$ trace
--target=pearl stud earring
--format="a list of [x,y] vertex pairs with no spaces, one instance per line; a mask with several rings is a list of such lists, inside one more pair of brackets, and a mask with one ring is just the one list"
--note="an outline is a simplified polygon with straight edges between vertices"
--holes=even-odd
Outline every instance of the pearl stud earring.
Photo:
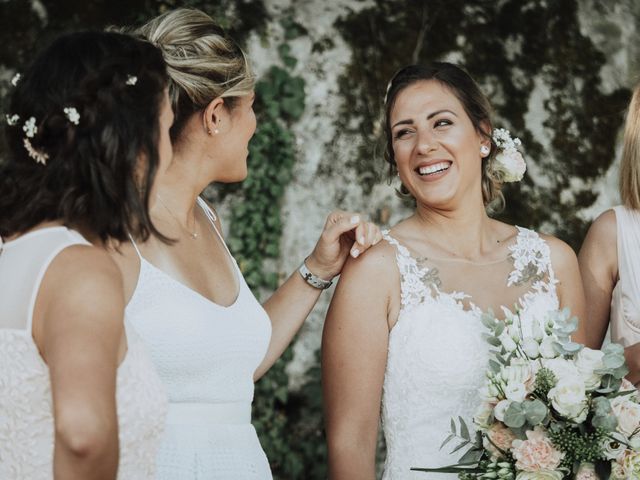
[[480,152],[483,157],[485,157],[490,153],[490,149],[488,146],[484,145],[482,145],[480,149]]

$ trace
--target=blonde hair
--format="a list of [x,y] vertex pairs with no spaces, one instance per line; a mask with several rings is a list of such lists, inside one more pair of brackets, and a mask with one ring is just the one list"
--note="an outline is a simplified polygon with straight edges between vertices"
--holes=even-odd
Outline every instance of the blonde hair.
[[624,134],[624,143],[620,173],[620,192],[622,200],[625,206],[632,209],[640,210],[640,84],[635,89],[629,106],[626,118]]
[[237,98],[251,93],[255,85],[255,79],[246,56],[240,47],[224,33],[211,17],[199,10],[182,8],[167,12],[151,20],[133,32],[145,38],[160,49],[166,62],[170,80],[169,91],[175,115],[175,119],[171,133],[174,140],[180,133],[188,119],[194,113],[203,109],[214,99],[220,97],[228,99],[227,104],[232,109]]

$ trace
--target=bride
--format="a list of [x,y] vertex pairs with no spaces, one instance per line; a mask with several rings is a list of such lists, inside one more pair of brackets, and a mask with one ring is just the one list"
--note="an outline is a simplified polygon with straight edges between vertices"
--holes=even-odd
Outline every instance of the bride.
[[[458,457],[439,447],[449,431],[450,417],[471,419],[478,404],[478,391],[486,372],[488,347],[482,337],[481,312],[491,309],[501,318],[505,309],[519,309],[524,324],[543,317],[546,311],[567,307],[581,319],[585,306],[576,257],[571,248],[560,240],[490,218],[486,207],[502,200],[500,185],[521,178],[525,165],[516,149],[519,144],[504,130],[492,130],[489,102],[466,72],[451,63],[435,63],[430,66],[408,66],[399,71],[390,82],[385,105],[386,159],[402,183],[401,191],[415,199],[415,212],[383,235],[385,239],[357,262],[347,262],[327,316],[323,338],[323,383],[331,479],[375,479],[376,440],[381,416],[387,446],[384,479],[456,478],[453,474],[427,474],[410,471],[411,467],[436,467],[454,464]],[[584,335],[580,330],[574,338],[579,341]]]

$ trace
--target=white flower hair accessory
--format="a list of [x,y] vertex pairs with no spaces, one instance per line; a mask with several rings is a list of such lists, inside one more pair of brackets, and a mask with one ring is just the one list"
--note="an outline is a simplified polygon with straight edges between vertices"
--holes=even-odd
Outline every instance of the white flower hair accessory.
[[127,76],[126,85],[135,86],[137,82],[137,76],[131,75],[129,75]]
[[36,121],[34,117],[30,117],[25,123],[23,127],[24,132],[26,133],[26,137],[31,138],[33,138],[37,133],[38,129],[36,125]]
[[30,138],[34,138],[37,133],[38,129],[36,125],[36,120],[34,117],[30,117],[23,126],[23,129],[25,133],[25,137],[23,141],[24,146],[29,156],[37,162],[46,165],[46,161],[50,158],[48,154],[35,148],[31,143]]
[[79,125],[80,115],[75,107],[64,107],[64,112],[66,116],[70,122],[76,125]]
[[526,170],[526,164],[522,155],[517,148],[522,145],[519,138],[512,138],[509,131],[502,128],[494,129],[492,137],[494,142],[498,148],[498,152],[493,161],[492,169],[497,175],[498,179],[505,183],[518,182],[522,179]]
[[21,74],[17,72],[11,80],[11,84],[15,87],[19,82],[21,78]]
[[20,117],[18,116],[20,115],[15,114],[11,115],[7,114],[5,116],[7,125],[12,126],[16,126],[18,123]]

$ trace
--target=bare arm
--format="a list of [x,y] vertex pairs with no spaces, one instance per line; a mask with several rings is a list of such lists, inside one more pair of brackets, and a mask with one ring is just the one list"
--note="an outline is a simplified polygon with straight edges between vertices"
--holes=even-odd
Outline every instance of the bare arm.
[[586,338],[585,327],[586,309],[584,292],[576,255],[569,245],[559,239],[552,237],[545,237],[551,249],[551,261],[558,283],[556,287],[558,295],[560,308],[569,308],[572,315],[576,316],[579,321],[578,328],[572,337],[573,341],[584,343]]
[[54,479],[59,480],[89,478],[99,480],[116,479],[118,460],[118,434],[115,395],[116,372],[123,333],[123,321],[124,303],[121,277],[116,265],[109,259],[106,253],[89,246],[74,246],[66,249],[55,258],[44,277],[36,305],[33,334],[36,343],[49,367],[51,383],[55,429],[54,464]]
[[585,295],[588,300],[588,310],[585,319],[585,343],[589,348],[599,349],[602,345],[609,324],[612,293],[616,283],[618,275],[616,219],[614,210],[609,210],[596,219],[589,229],[579,254],[579,264],[585,291]]
[[[254,380],[259,379],[280,357],[302,325],[316,303],[322,291],[307,284],[296,270],[263,305],[271,320],[272,326],[272,335],[266,355],[254,374]],[[306,263],[311,272],[325,279],[331,279],[341,271],[349,254],[357,256],[381,239],[379,229],[372,224],[362,220],[361,216],[347,212],[333,212],[328,218],[318,243]],[[357,215],[357,221],[351,221]]]
[[395,255],[392,247],[382,242],[357,262],[350,260],[344,270],[332,301],[325,324],[322,345],[322,373],[323,395],[329,456],[329,475],[332,480],[371,480],[376,478],[375,457],[383,381],[386,364],[389,332],[389,318],[396,318],[399,304],[399,274],[395,266]]

